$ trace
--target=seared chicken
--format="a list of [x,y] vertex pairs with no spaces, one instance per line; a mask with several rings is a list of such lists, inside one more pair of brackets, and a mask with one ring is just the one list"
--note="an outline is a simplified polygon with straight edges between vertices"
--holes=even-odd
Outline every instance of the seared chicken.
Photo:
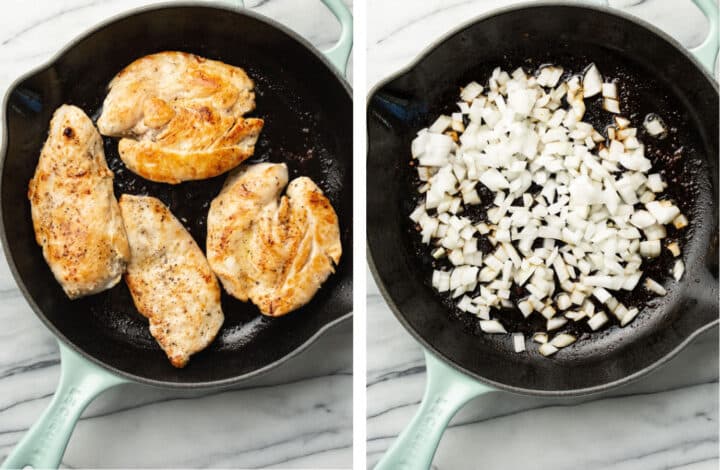
[[130,256],[127,237],[113,189],[113,174],[109,169],[105,159],[102,140],[89,117],[80,109],[74,106],[64,105],[56,110],[51,121],[49,134],[41,152],[34,176],[30,181],[28,194],[36,239],[51,270],[69,298],[73,299],[109,289],[119,282]]
[[127,231],[132,255],[125,278],[136,306],[140,313],[149,319],[150,332],[167,355],[172,365],[179,368],[186,365],[191,355],[207,347],[214,339],[224,320],[220,297],[220,287],[203,254],[191,236],[165,205],[157,199],[149,196],[133,196],[125,194],[120,197],[120,207]]
[[219,195],[212,201],[208,216],[207,254],[210,265],[230,294],[243,301],[250,300],[257,305],[262,313],[269,316],[281,316],[302,306],[309,302],[340,260],[342,250],[337,216],[329,201],[318,187],[307,177],[296,178],[288,185],[286,196],[279,197],[288,182],[287,165],[263,163],[246,167],[231,175]]
[[119,151],[122,160],[132,171],[149,180],[175,184],[183,181],[211,178],[232,169],[251,156],[263,124],[263,119],[243,118],[244,114],[255,109],[254,84],[243,69],[183,52],[162,52],[140,58],[129,65],[113,78],[97,125],[102,135],[121,137]]

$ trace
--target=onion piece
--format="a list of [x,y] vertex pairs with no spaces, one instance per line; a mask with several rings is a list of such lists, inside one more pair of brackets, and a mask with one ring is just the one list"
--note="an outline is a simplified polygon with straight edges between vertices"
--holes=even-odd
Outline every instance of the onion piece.
[[646,209],[652,214],[659,224],[667,224],[674,220],[680,213],[680,211],[671,201],[665,200],[659,201],[652,201],[645,204]]
[[525,339],[523,334],[521,333],[514,333],[512,334],[514,350],[517,354],[526,350],[525,343]]
[[538,333],[534,333],[532,338],[534,342],[535,342],[539,344],[544,344],[548,342],[548,337],[547,333],[541,332],[536,332]]
[[593,331],[596,331],[608,321],[607,315],[603,312],[599,312],[587,321],[588,325]]
[[656,137],[659,136],[663,136],[667,130],[663,120],[657,114],[651,113],[646,116],[644,120],[643,124],[649,135]]
[[482,320],[479,322],[481,328],[483,332],[494,334],[503,333],[507,333],[504,327],[499,321],[495,320]]
[[627,311],[627,312],[623,317],[621,321],[621,326],[623,327],[630,323],[634,318],[638,315],[639,311],[637,308],[632,308]]
[[546,327],[548,331],[552,331],[560,328],[566,324],[567,323],[567,319],[562,317],[558,317],[554,318],[547,319],[547,323]]
[[461,92],[460,96],[462,100],[466,102],[470,102],[474,99],[481,93],[483,92],[483,87],[478,83],[473,81],[464,87]]
[[566,333],[561,333],[554,337],[549,343],[557,348],[563,348],[568,346],[573,343],[578,339],[574,336]]
[[536,81],[540,86],[552,88],[556,86],[561,77],[563,73],[563,68],[555,66],[547,66],[540,68]]
[[603,101],[603,106],[602,104],[603,109],[607,111],[615,114],[619,114],[621,112],[619,103],[617,100],[609,98],[605,98]]
[[679,214],[674,220],[673,218],[673,224],[677,229],[681,229],[686,227],[689,223],[687,219],[683,214]]
[[646,258],[655,258],[660,256],[660,252],[661,248],[660,244],[660,240],[653,240],[651,241],[646,241],[640,242],[640,255]]
[[672,253],[673,257],[679,257],[681,253],[680,248],[677,242],[671,242],[671,243],[667,245],[667,249]]
[[559,349],[549,343],[545,343],[540,346],[538,350],[543,356],[547,357],[556,353]]
[[665,296],[667,293],[666,289],[661,285],[652,279],[650,278],[646,278],[644,286],[645,285],[646,289],[650,291],[655,293],[660,296]]
[[604,98],[608,98],[616,100],[618,99],[617,85],[614,83],[602,83],[602,95]]
[[676,281],[680,281],[685,271],[685,267],[683,261],[681,260],[677,260],[674,265],[673,270],[673,277],[674,277]]
[[582,84],[583,88],[583,97],[588,98],[596,95],[601,93],[603,84],[602,77],[598,69],[594,63],[590,65],[590,66],[585,73]]
[[438,133],[438,134],[442,133],[451,126],[452,120],[450,116],[444,115],[440,115],[436,120],[430,127],[429,130],[432,133]]

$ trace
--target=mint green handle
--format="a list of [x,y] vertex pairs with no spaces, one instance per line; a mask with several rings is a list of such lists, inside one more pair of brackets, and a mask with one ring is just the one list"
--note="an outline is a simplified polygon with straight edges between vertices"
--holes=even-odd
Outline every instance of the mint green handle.
[[87,360],[60,342],[61,372],[59,386],[48,408],[17,445],[0,467],[4,469],[19,469],[30,467],[37,469],[58,468],[77,421],[84,410],[93,399],[106,389],[128,381],[112,374]]
[[[349,10],[342,0],[321,0],[339,21],[341,25],[341,30],[340,37],[337,43],[329,49],[322,51],[325,56],[341,74],[345,74],[353,43],[353,19]],[[244,0],[229,0],[229,2],[239,8],[245,8]]]
[[[715,65],[720,47],[720,38],[718,34],[718,24],[720,12],[718,8],[717,0],[692,0],[695,4],[703,13],[707,18],[709,22],[709,31],[707,36],[703,43],[696,47],[688,49],[702,65],[714,76]],[[585,2],[601,6],[609,6],[608,0],[581,0]]]
[[720,37],[718,33],[718,24],[720,12],[718,8],[717,0],[692,0],[707,18],[709,22],[709,30],[708,35],[702,44],[694,48],[689,50],[701,64],[702,63],[709,73],[714,76],[715,66],[720,46]]
[[332,47],[322,52],[326,57],[336,68],[341,74],[345,74],[349,57],[352,49],[353,39],[353,19],[350,12],[342,0],[322,0],[324,4],[328,7],[341,24],[341,31],[339,41]]
[[492,391],[493,389],[457,371],[427,351],[425,351],[427,378],[425,393],[419,409],[413,419],[385,454],[375,468],[375,470],[417,470],[430,468],[436,449],[445,430],[451,419],[461,407],[471,399],[485,393]]

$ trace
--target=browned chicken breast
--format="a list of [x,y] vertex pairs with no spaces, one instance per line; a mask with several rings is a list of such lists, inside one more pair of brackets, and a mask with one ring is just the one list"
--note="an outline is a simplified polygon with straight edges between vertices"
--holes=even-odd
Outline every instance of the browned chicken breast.
[[122,160],[132,171],[149,180],[174,184],[184,181],[210,178],[230,170],[251,156],[263,124],[263,119],[243,118],[244,114],[255,108],[254,84],[243,69],[183,52],[162,52],[140,58],[129,65],[113,78],[97,125],[102,135],[121,137],[119,151]]
[[56,110],[51,121],[49,134],[41,152],[34,176],[29,183],[28,195],[31,205],[31,213],[37,242],[42,248],[44,256],[55,277],[69,298],[73,299],[109,289],[118,283],[130,256],[125,229],[113,191],[113,174],[109,169],[105,159],[102,140],[89,117],[80,109],[74,106],[64,105]]
[[231,175],[219,195],[212,201],[208,217],[207,253],[210,265],[230,294],[243,301],[250,299],[267,316],[280,316],[299,308],[309,302],[340,260],[342,250],[337,216],[329,201],[309,178],[299,176],[288,185],[286,195],[279,197],[288,182],[288,168],[283,164],[262,163],[246,167]]
[[140,313],[149,319],[150,332],[165,352],[173,366],[180,368],[186,365],[191,355],[206,348],[214,339],[224,320],[220,298],[220,287],[203,254],[192,237],[164,204],[155,198],[147,196],[133,196],[125,194],[120,197],[120,207],[127,231],[132,255],[125,278],[136,306]]

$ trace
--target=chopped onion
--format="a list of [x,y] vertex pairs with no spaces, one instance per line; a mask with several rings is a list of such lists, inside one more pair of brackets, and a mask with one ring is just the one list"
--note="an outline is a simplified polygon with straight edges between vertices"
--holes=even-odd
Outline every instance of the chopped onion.
[[542,355],[547,357],[548,356],[555,354],[559,349],[549,343],[545,343],[540,346],[538,350]]
[[513,339],[513,343],[515,352],[519,353],[525,351],[526,347],[525,346],[525,339],[523,334],[521,333],[513,333],[512,335]]
[[544,344],[548,342],[548,337],[547,333],[542,332],[538,332],[538,333],[533,334],[533,341],[540,344]]
[[588,326],[594,331],[598,330],[602,326],[607,323],[608,319],[607,315],[603,312],[599,312],[588,320]]
[[603,109],[607,111],[612,113],[619,114],[620,112],[620,108],[619,103],[616,99],[606,98],[603,101]]
[[583,80],[583,95],[585,98],[594,96],[599,93],[601,93],[603,84],[602,77],[597,67],[592,63],[585,73]]
[[614,83],[602,83],[602,95],[604,98],[608,98],[616,100],[618,99],[617,85]]
[[677,260],[674,265],[673,270],[673,277],[674,277],[676,281],[680,281],[685,271],[685,267],[683,261],[681,260]]
[[578,339],[574,336],[566,333],[561,333],[554,337],[549,343],[557,348],[563,348],[572,344]]
[[652,201],[645,204],[647,209],[660,224],[667,224],[674,220],[680,213],[679,209],[668,200],[664,200],[660,201]]
[[563,73],[563,68],[554,66],[545,66],[540,69],[537,78],[537,82],[540,86],[547,87],[551,88],[556,86],[561,77]]
[[499,333],[507,333],[506,329],[503,326],[499,321],[495,320],[481,320],[480,325],[481,329],[485,332],[494,334]]
[[651,113],[646,116],[644,120],[644,126],[648,133],[652,136],[660,136],[666,133],[666,128],[663,121],[657,114]]
[[462,89],[460,96],[462,100],[466,102],[470,102],[474,99],[481,93],[483,92],[483,87],[479,83],[475,82],[471,82]]
[[667,292],[664,287],[652,279],[650,278],[646,278],[645,283],[645,287],[650,291],[656,293],[656,294],[661,296],[665,296]]
[[559,317],[555,318],[551,318],[547,320],[547,322],[546,327],[548,331],[552,331],[560,328],[566,324],[567,323],[567,319],[562,317]]
[[[458,309],[479,318],[482,331],[499,335],[507,332],[498,319],[491,319],[493,310],[516,307],[525,318],[543,315],[548,332],[562,329],[570,321],[586,320],[593,331],[606,324],[610,312],[625,326],[639,313],[637,308],[620,303],[614,295],[618,290],[634,291],[643,276],[643,259],[660,256],[664,243],[675,259],[682,255],[678,241],[665,242],[670,222],[680,231],[689,223],[678,207],[663,194],[667,186],[660,172],[650,173],[653,166],[639,137],[638,126],[622,115],[617,83],[604,81],[595,63],[582,74],[562,81],[563,69],[555,66],[542,67],[533,77],[520,68],[509,74],[496,67],[486,86],[473,81],[461,89],[457,112],[437,117],[429,127],[418,132],[410,148],[420,183],[415,187],[422,200],[409,216],[432,257],[445,268],[432,271],[432,288],[453,298]],[[600,100],[583,101],[602,93],[602,108],[613,113],[613,125],[606,128],[604,135],[583,119],[587,106],[597,106]],[[536,333],[532,339],[543,344],[546,356],[575,341],[574,336],[561,332],[549,343],[547,333]],[[658,117],[649,116],[642,128],[650,135],[663,137],[667,128]],[[661,296],[666,290],[652,279],[644,278],[645,288]],[[485,202],[485,221],[473,220],[475,212],[467,209]],[[513,347],[520,352],[526,348],[523,333],[513,333]],[[684,276],[684,263],[678,258],[671,273],[676,280]],[[511,301],[511,292],[524,292],[526,298]],[[489,190],[493,195],[481,202],[480,192]],[[601,303],[605,311],[594,311]]]
[[686,217],[682,214],[680,214],[674,219],[673,220],[673,224],[675,228],[680,229],[684,228],[688,226],[688,221]]
[[639,313],[639,309],[635,308],[630,308],[625,314],[622,318],[621,322],[621,326],[625,326],[631,322],[638,314]]
[[640,255],[646,258],[654,258],[660,256],[660,240],[654,240],[648,241],[640,242]]
[[437,118],[437,120],[430,126],[429,131],[432,133],[442,133],[451,126],[452,120],[450,116],[442,115]]

